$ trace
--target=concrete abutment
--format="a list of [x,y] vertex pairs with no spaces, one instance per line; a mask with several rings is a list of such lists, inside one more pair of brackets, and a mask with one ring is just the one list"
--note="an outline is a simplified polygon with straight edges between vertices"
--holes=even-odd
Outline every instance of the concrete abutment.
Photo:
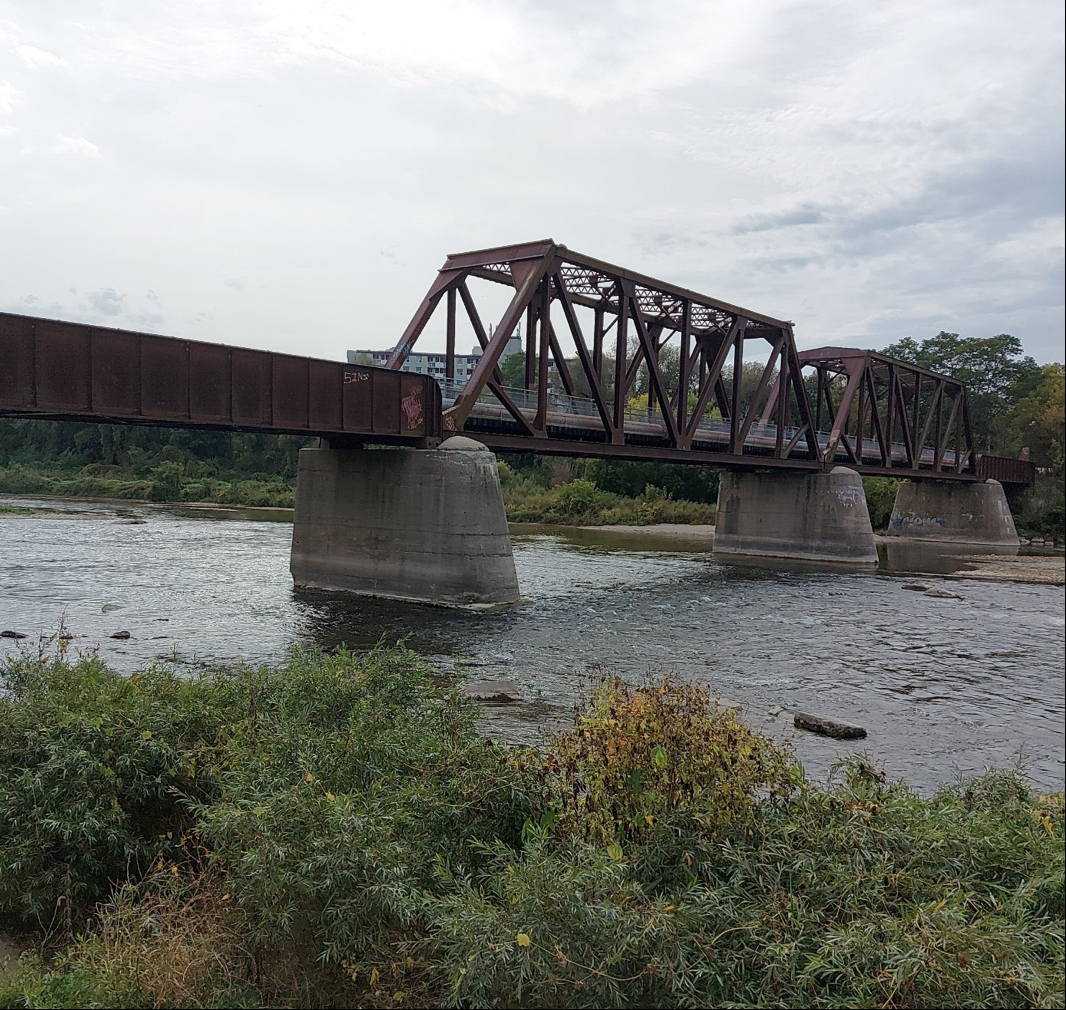
[[723,471],[720,482],[714,546],[715,553],[726,557],[769,557],[822,563],[876,565],[877,551],[860,475],[849,468],[837,467],[830,473],[798,474],[794,473]]
[[305,448],[300,452],[290,569],[295,585],[474,609],[488,609],[514,604],[520,597],[495,456],[482,445],[468,438],[452,437],[437,450]]
[[886,535],[908,539],[997,546],[1017,548],[1020,543],[1003,487],[995,480],[962,483],[953,481],[907,481],[900,483]]

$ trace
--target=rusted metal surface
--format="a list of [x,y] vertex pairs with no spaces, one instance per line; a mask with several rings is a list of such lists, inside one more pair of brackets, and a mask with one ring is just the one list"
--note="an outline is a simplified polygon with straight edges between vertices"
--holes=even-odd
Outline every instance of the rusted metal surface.
[[136,423],[312,435],[343,440],[434,446],[441,437],[441,391],[432,378],[370,367],[11,314],[0,312],[0,415],[123,423]]
[[977,458],[977,473],[983,479],[996,480],[1003,484],[1026,485],[1031,485],[1035,479],[1036,467],[1034,463],[1027,459],[1002,457],[979,454]]
[[[493,448],[512,451],[823,471],[843,463],[863,473],[962,481],[983,480],[977,465],[965,388],[959,381],[870,351],[832,347],[799,353],[790,323],[576,253],[550,240],[449,255],[390,357],[387,367],[399,369],[442,302],[446,305],[445,431],[467,431]],[[485,353],[466,382],[454,390],[457,315],[461,310]],[[522,319],[525,323],[524,389],[504,387],[499,365],[509,339]],[[514,294],[488,337],[487,319],[472,292],[474,279],[511,287]],[[629,401],[639,375],[647,395],[646,417],[635,420]],[[754,392],[744,393],[744,370],[756,353],[761,368]],[[572,339],[576,353],[568,361],[557,337],[563,331]],[[661,366],[668,346],[678,362],[671,372]],[[1021,469],[1005,467],[1015,480]]]
[[840,449],[849,465],[865,464],[875,459],[877,468],[977,476],[971,424],[965,385],[960,381],[872,351],[834,347],[826,347],[799,352],[800,365],[814,370],[814,413],[816,428],[830,432],[824,451],[827,457],[840,460]]

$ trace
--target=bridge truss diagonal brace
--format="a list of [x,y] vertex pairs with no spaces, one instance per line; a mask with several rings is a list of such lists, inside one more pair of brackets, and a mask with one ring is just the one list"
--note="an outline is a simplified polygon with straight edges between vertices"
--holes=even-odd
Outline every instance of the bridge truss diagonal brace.
[[[539,260],[533,263],[514,261],[510,266],[515,292],[473,372],[452,406],[445,411],[445,427],[450,430],[461,430],[491,375],[497,368],[504,349],[532,298],[549,273],[556,254],[555,244],[545,250]],[[522,422],[535,436],[537,430]],[[492,391],[499,397],[499,390]],[[533,339],[527,332],[527,340]]]

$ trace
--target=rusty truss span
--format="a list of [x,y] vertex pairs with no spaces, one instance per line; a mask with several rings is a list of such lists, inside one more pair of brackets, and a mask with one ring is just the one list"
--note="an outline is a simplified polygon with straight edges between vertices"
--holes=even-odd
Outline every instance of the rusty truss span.
[[[959,381],[871,351],[834,347],[798,352],[790,322],[749,310],[574,252],[550,240],[450,255],[388,359],[387,367],[399,370],[438,311],[444,316],[443,425],[445,431],[466,432],[498,450],[711,464],[738,468],[767,467],[816,471],[844,464],[865,473],[969,482],[993,477],[1008,483],[1030,483],[1034,470],[1028,461],[983,456],[975,451],[965,386]],[[455,357],[460,326],[470,330],[484,352],[468,379],[456,380]],[[512,334],[523,324],[526,336],[520,385],[504,379],[501,360]],[[479,302],[474,282],[497,286],[512,290],[500,315],[495,317]],[[633,393],[640,385],[642,404],[634,406]],[[563,339],[575,349],[566,354]]]

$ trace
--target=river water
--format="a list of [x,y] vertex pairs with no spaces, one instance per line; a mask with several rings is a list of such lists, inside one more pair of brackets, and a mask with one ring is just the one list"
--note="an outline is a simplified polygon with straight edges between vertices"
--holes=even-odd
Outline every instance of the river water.
[[[604,667],[631,679],[668,671],[708,684],[719,697],[744,705],[745,719],[791,744],[811,775],[822,778],[841,754],[864,751],[892,777],[902,776],[923,789],[1021,759],[1037,789],[1062,789],[1064,777],[1064,588],[921,576],[924,583],[953,590],[964,599],[938,599],[901,588],[910,580],[898,574],[757,569],[718,564],[704,545],[584,531],[527,530],[514,535],[515,564],[528,602],[506,613],[474,614],[293,588],[287,567],[291,528],[281,512],[4,498],[4,504],[48,505],[56,514],[0,515],[0,627],[28,635],[24,640],[0,639],[0,655],[37,645],[65,625],[74,649],[95,650],[124,672],[160,659],[185,668],[277,660],[294,641],[361,648],[401,638],[445,671],[461,660],[477,678],[507,678],[519,686],[523,703],[489,708],[486,729],[528,743],[567,721],[582,687]],[[867,728],[868,738],[851,744],[793,730],[788,710],[808,711],[856,722]],[[952,567],[930,555],[928,569]]]

